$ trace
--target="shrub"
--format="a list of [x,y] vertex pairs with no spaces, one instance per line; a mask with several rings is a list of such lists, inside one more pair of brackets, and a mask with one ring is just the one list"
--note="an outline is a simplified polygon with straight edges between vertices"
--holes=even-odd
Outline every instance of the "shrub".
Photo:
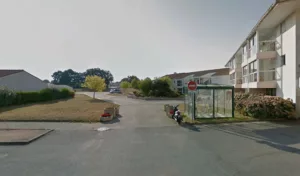
[[144,94],[138,91],[133,91],[133,94],[137,97],[144,97]]
[[143,94],[147,96],[149,96],[151,90],[152,84],[152,80],[149,78],[147,78],[141,81],[140,82],[139,87]]
[[235,107],[238,112],[244,115],[245,115],[256,118],[287,118],[287,119],[291,118],[295,118],[295,109],[294,105],[292,101],[288,99],[287,100],[280,97],[272,96],[267,96],[259,94],[246,94],[244,95],[236,95],[235,98]]
[[139,83],[140,85],[139,81],[140,82],[138,79],[134,78],[131,82],[131,87],[135,89],[139,89]]
[[11,105],[13,104],[16,97],[16,93],[15,92],[8,89],[4,87],[0,87],[0,107],[2,106],[6,106]]
[[122,83],[121,81],[120,87],[126,89],[126,88],[130,88],[131,87],[131,83],[127,82],[128,81],[123,81]]
[[60,89],[62,90],[55,89],[51,89],[47,88],[49,89],[44,89],[38,92],[14,92],[7,89],[0,89],[0,107],[12,105],[18,105],[32,103],[48,101],[66,98],[73,98],[75,94],[75,93],[67,89]]

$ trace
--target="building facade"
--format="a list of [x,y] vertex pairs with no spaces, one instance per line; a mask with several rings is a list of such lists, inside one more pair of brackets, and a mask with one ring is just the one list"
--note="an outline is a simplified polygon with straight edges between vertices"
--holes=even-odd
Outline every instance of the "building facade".
[[231,59],[227,62],[226,67],[230,68],[230,83],[235,86],[235,88],[245,92],[261,92],[270,95],[278,96],[292,99],[297,105],[297,111],[300,116],[300,93],[299,89],[300,67],[300,0],[277,0],[268,10],[254,28],[234,54]]
[[23,70],[0,70],[0,87],[5,87],[12,90],[17,91],[27,91],[25,92],[32,91],[39,91],[43,89],[48,88],[48,83],[43,82],[42,80],[38,78]]
[[194,81],[198,84],[210,84],[225,85],[229,85],[230,83],[229,70],[231,69],[227,68],[222,68],[218,69],[204,70],[200,71],[183,73],[176,73],[165,76],[171,77],[173,85],[172,86],[173,90],[177,91],[181,93],[184,93],[184,86],[185,88],[190,80]]

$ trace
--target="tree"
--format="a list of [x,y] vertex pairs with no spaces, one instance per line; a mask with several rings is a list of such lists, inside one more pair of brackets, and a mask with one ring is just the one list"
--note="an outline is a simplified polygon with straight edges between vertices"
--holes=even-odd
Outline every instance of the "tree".
[[128,82],[126,81],[122,81],[124,82],[121,82],[120,87],[126,89],[126,88],[130,88],[131,86],[132,85]]
[[95,75],[100,77],[104,79],[105,79],[106,86],[107,85],[108,85],[114,80],[113,76],[110,71],[106,70],[103,70],[99,68],[90,68],[92,69],[87,69],[84,73],[85,76],[93,76]]
[[62,71],[57,71],[52,74],[53,81],[52,82],[53,84],[66,85],[70,86],[74,88],[80,88],[85,79],[86,76],[98,76],[104,79],[105,79],[105,81],[106,85],[110,85],[108,84],[113,81],[113,76],[110,72],[110,71],[99,69],[101,68],[93,68],[91,69],[87,69],[84,73],[73,71],[75,70],[70,69]]
[[167,80],[159,79],[157,79],[153,81],[151,89],[151,96],[160,97],[174,97],[179,96],[172,90],[171,89]]
[[51,82],[47,79],[43,80],[44,83],[49,83]]
[[82,85],[82,87],[86,87],[93,90],[94,91],[93,98],[95,98],[95,92],[102,92],[106,87],[105,79],[102,78],[98,76],[88,76],[85,78],[85,82]]
[[166,76],[160,78],[159,79],[168,83],[171,88],[172,86],[172,79],[170,77]]
[[131,83],[131,87],[135,89],[139,89],[139,83],[140,81],[135,78],[136,79],[133,79]]
[[140,79],[136,76],[133,75],[129,76],[125,78],[122,79],[121,82],[125,81],[130,83],[135,79],[137,79],[139,82]]
[[62,71],[58,71],[53,73],[52,76],[53,79],[52,83],[55,84],[62,85],[66,85],[70,86],[74,88],[79,88],[84,81],[85,78],[83,74],[78,72],[73,71],[72,69],[67,69],[69,70]]
[[141,90],[145,96],[148,96],[152,86],[152,80],[149,78],[147,78],[145,79],[141,81],[140,80],[140,84],[139,86]]

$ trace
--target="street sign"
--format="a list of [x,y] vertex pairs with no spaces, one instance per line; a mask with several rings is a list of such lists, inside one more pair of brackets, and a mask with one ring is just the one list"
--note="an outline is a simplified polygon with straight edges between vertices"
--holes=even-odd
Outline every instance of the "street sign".
[[188,84],[188,89],[191,91],[195,91],[197,89],[197,85],[196,82],[192,81],[191,80]]

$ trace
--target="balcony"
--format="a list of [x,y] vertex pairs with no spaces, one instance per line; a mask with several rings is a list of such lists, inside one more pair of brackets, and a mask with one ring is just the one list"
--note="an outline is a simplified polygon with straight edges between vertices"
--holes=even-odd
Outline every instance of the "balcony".
[[234,79],[230,80],[230,84],[234,86],[236,88],[241,88],[242,80],[241,78],[237,78],[239,79]]
[[276,41],[274,40],[269,40],[265,41],[260,41],[259,44],[259,52],[257,54],[257,59],[273,59],[277,58],[277,47],[278,45]]
[[243,76],[242,87],[243,88],[276,88],[277,84],[277,79],[280,77],[276,74],[278,73],[274,70],[266,70],[262,71],[259,71],[259,74],[258,72],[250,73],[249,76]]

